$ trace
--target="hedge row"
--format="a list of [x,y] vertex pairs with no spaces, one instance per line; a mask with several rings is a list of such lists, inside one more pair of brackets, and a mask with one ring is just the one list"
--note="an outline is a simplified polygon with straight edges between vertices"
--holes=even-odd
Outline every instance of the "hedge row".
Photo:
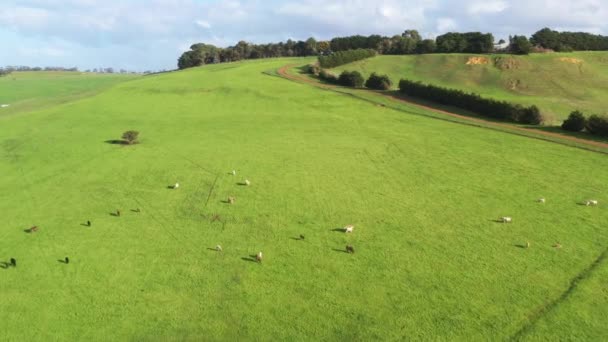
[[368,79],[365,83],[365,87],[372,89],[381,90],[388,90],[390,89],[392,85],[392,81],[390,79],[387,75],[377,75],[376,73],[372,73]]
[[578,111],[573,111],[570,115],[567,120],[564,121],[562,125],[562,129],[569,131],[575,132],[579,132],[585,129],[590,133],[596,135],[604,136],[608,136],[608,116],[592,115],[587,119],[582,112]]
[[333,68],[342,65],[357,61],[376,56],[377,52],[372,49],[358,49],[354,50],[349,50],[336,52],[330,55],[326,56],[318,56],[319,63],[322,68]]
[[485,98],[473,93],[466,93],[460,90],[444,88],[431,85],[426,85],[418,82],[402,79],[399,84],[400,91],[407,95],[424,99],[446,105],[458,107],[487,117],[520,123],[538,125],[542,123],[543,118],[539,110],[536,106],[525,107],[518,104],[513,104],[508,102]]

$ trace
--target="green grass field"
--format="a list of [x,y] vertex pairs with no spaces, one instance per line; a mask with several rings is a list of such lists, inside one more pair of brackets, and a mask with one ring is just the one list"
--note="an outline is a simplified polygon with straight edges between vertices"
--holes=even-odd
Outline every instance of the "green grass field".
[[132,74],[102,74],[71,72],[14,72],[0,78],[0,104],[10,104],[8,108],[0,108],[0,117],[12,114],[40,109],[76,100],[93,95],[118,83],[140,77]]
[[[606,340],[608,309],[606,261],[600,257],[608,245],[608,183],[608,160],[605,155],[538,140],[397,111],[264,73],[289,63],[308,63],[303,59],[278,59],[210,66],[148,77],[116,85],[89,98],[19,115],[0,117],[0,262],[15,257],[19,266],[0,269],[0,341],[144,340],[149,341],[252,340],[454,340],[557,339]],[[141,131],[141,143],[130,147],[106,143],[130,128]],[[581,206],[576,203],[589,197],[601,201],[598,207]],[[349,235],[334,229],[354,223],[355,232]],[[250,259],[259,250],[266,258],[261,266]],[[494,222],[499,216],[513,216],[512,225]],[[343,252],[348,243],[356,248],[354,256]],[[23,231],[34,224],[41,230],[30,234]],[[237,197],[234,206],[223,202],[229,196]],[[548,200],[545,205],[534,202],[543,195]],[[236,184],[246,179],[252,181],[249,187]],[[72,260],[67,265],[57,261],[67,256]],[[224,247],[221,253],[212,250],[218,243]],[[167,189],[178,181],[180,189]],[[121,217],[110,215],[120,208]],[[558,241],[564,248],[551,247]]]
[[[345,70],[356,70],[362,72],[366,78],[373,72],[389,75],[397,89],[399,80],[403,78],[477,93],[483,96],[529,105],[534,104],[539,107],[550,123],[558,124],[574,110],[579,109],[588,114],[608,114],[608,52],[578,52],[576,53],[544,54],[534,54],[527,56],[500,55],[442,54],[398,56],[381,56],[345,65],[335,69],[336,73]],[[483,59],[489,64],[467,64],[471,57]]]

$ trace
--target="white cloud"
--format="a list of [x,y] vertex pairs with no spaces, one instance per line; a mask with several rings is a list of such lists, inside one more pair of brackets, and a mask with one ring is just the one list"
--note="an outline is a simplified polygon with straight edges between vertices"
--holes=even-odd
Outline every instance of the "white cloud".
[[510,6],[504,1],[496,0],[490,0],[488,1],[476,1],[472,3],[468,6],[468,12],[473,15],[493,13],[498,13],[503,11]]
[[197,20],[196,19],[195,24],[202,28],[206,29],[210,29],[211,28],[211,24],[208,21],[204,20]]
[[457,25],[455,20],[450,18],[438,18],[437,21],[437,27],[436,25],[437,32],[441,33],[445,33],[446,32],[451,31],[457,28]]

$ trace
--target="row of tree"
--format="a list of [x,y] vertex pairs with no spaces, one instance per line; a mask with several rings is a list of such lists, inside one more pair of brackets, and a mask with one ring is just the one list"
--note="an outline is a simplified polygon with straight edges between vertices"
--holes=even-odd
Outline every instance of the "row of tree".
[[[51,66],[43,67],[17,66],[8,66],[4,67],[0,67],[0,76],[8,74],[12,72],[27,72],[50,71],[73,72],[77,72],[80,70],[76,67],[72,67],[68,68],[64,67],[55,67]],[[116,72],[114,68],[109,67],[107,68],[100,68],[88,69],[84,72],[105,73],[123,73],[121,74],[130,73],[137,73],[132,71],[128,71],[124,69],[120,69]],[[150,74],[153,71],[149,71]]]
[[535,106],[525,107],[518,104],[513,104],[508,102],[485,98],[473,93],[467,93],[457,89],[450,89],[408,80],[402,79],[399,84],[399,88],[401,92],[407,95],[431,101],[464,109],[486,117],[526,124],[532,124],[537,125],[542,123],[543,119],[539,109]]
[[[456,32],[450,32],[439,36],[435,39],[423,39],[417,30],[406,30],[401,34],[390,37],[378,35],[363,36],[359,35],[334,38],[328,41],[318,41],[313,38],[302,41],[289,40],[285,42],[265,44],[253,44],[243,41],[238,42],[235,46],[221,48],[208,44],[201,43],[192,45],[189,51],[184,52],[178,59],[178,67],[181,69],[215,63],[220,63],[251,59],[279,57],[294,57],[328,55],[342,51],[362,49],[370,49],[382,54],[402,55],[408,54],[445,53],[491,53],[496,51],[493,35],[489,33],[473,32],[460,33]],[[509,37],[509,46],[502,52],[509,52],[519,54],[527,54],[534,51],[534,47],[559,51],[586,50],[608,50],[608,37],[581,32],[559,32],[544,28],[533,34],[529,40],[526,36],[515,36]],[[499,43],[505,42],[501,39]]]
[[567,131],[576,132],[580,132],[585,130],[592,134],[597,135],[604,136],[608,136],[608,116],[592,115],[587,119],[581,111],[574,111],[569,115],[568,119],[564,121],[561,127]]
[[331,55],[321,56],[318,57],[319,65],[323,68],[333,68],[342,65],[372,57],[376,56],[376,51],[372,49],[357,49],[353,50],[340,51],[332,54]]
[[544,28],[535,33],[531,36],[530,41],[533,45],[537,45],[547,49],[561,52],[574,51],[603,51],[608,50],[608,36],[597,35],[584,32],[560,32],[552,30],[548,28]]
[[393,83],[387,75],[379,75],[373,72],[366,81],[358,71],[343,71],[339,76],[329,71],[317,67],[313,65],[309,69],[308,71],[317,75],[323,81],[348,87],[360,88],[364,86],[369,89],[382,90],[389,90]]

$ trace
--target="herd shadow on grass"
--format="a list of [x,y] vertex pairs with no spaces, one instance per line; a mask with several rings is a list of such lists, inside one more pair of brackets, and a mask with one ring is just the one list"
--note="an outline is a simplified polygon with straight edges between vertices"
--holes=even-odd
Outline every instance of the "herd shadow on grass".
[[245,261],[251,262],[258,263],[257,258],[256,260],[256,255],[250,255],[247,257],[242,257],[241,259]]

